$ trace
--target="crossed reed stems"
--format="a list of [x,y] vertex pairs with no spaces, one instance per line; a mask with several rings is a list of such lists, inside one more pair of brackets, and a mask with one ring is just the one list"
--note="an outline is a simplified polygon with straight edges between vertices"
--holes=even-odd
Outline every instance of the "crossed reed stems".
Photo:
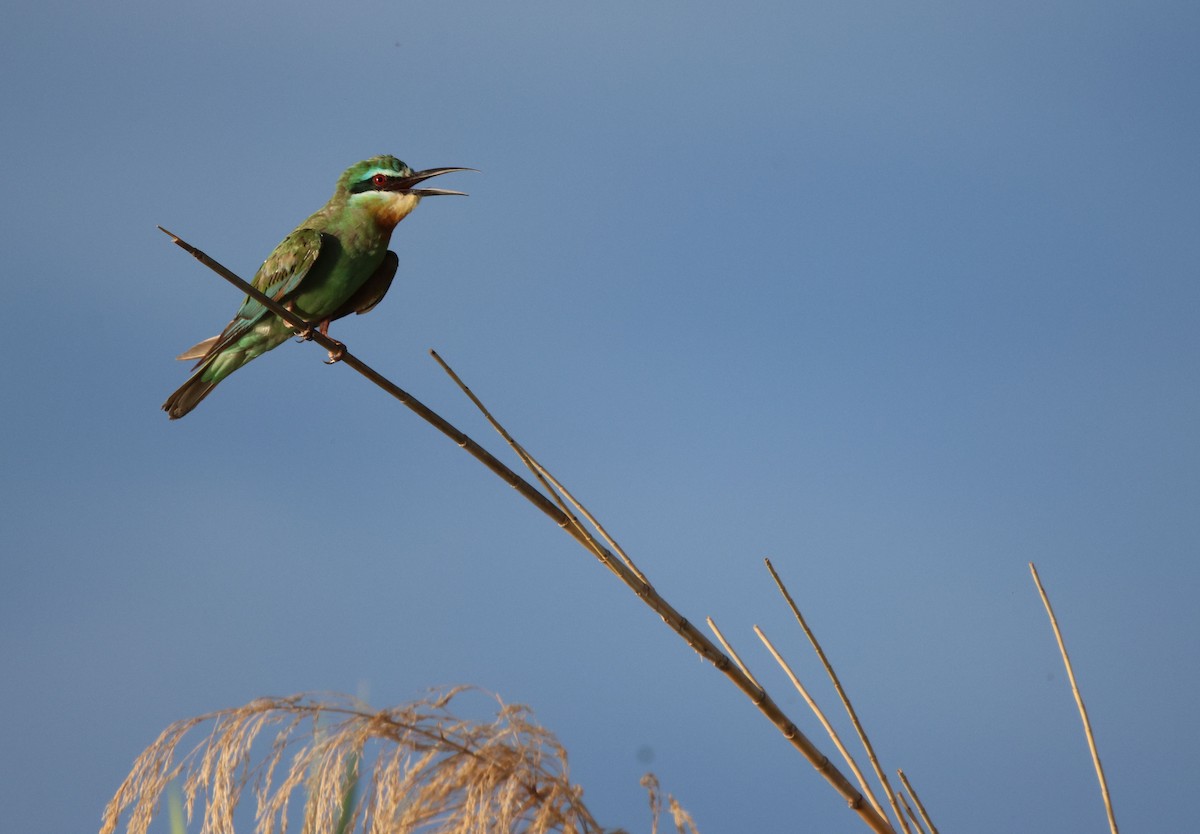
[[[839,678],[780,575],[768,558],[765,562],[767,570],[819,658],[852,725],[887,804],[886,810],[868,780],[824,713],[774,645],[757,625],[753,629],[814,713],[854,777],[852,782],[791,720],[768,693],[711,618],[705,619],[716,643],[665,600],[631,558],[581,502],[522,445],[500,423],[444,359],[433,350],[431,355],[523,462],[538,486],[523,478],[455,426],[354,355],[345,345],[321,333],[309,322],[267,296],[197,248],[159,226],[177,244],[230,283],[265,306],[293,327],[299,337],[316,342],[329,352],[330,362],[345,364],[394,397],[488,468],[584,547],[659,616],[665,624],[747,696],[750,701],[813,766],[870,829],[881,834],[937,834],[938,830],[903,770],[896,771],[902,790],[894,790]],[[1118,831],[1092,731],[1056,619],[1032,562],[1033,579],[1048,613],[1076,699],[1113,834]]]

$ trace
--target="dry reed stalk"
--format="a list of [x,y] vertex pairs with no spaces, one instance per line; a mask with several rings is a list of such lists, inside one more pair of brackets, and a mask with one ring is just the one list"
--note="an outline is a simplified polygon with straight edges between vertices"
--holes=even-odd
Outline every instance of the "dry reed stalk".
[[727,655],[729,655],[743,673],[748,677],[761,689],[764,689],[748,668],[739,655],[732,647],[726,639],[711,617],[706,617],[706,623],[717,638]]
[[[254,298],[293,327],[301,334],[329,350],[331,358],[349,366],[398,400],[465,450],[517,491],[593,554],[657,614],[694,650],[711,663],[748,697],[755,706],[814,767],[847,802],[850,808],[877,834],[893,834],[891,824],[864,801],[863,796],[829,759],[805,736],[761,687],[697,628],[664,599],[625,556],[618,557],[596,541],[577,519],[562,508],[557,492],[552,501],[441,416],[350,353],[343,344],[320,334],[311,324],[280,305],[203,252],[159,226],[175,243],[247,295]],[[509,440],[525,463],[545,485],[549,476],[515,440]],[[463,389],[467,388],[439,357],[440,362]],[[508,433],[489,415],[491,423],[508,438]],[[483,410],[482,403],[472,394],[471,399]]]
[[683,809],[674,797],[669,797],[669,806],[678,834],[699,834],[698,830],[692,818],[687,811]]
[[816,702],[790,666],[759,626],[755,625],[753,630],[785,673],[795,688],[801,695],[824,729],[855,776],[861,789],[881,816],[886,816],[855,760],[843,743],[835,729],[828,720],[824,712]]
[[430,350],[431,355],[443,370],[471,401],[494,429],[509,445],[552,497],[578,533],[584,537],[586,546],[603,562],[605,557],[597,550],[599,546],[584,525],[571,513],[563,499],[564,497],[596,530],[612,550],[616,552],[626,566],[642,583],[649,585],[648,580],[624,550],[608,533],[601,523],[544,467],[504,429],[482,402],[440,355],[434,350]]
[[[648,605],[696,651],[709,660],[744,692],[843,797],[847,799],[850,807],[878,834],[892,834],[892,829],[872,796],[870,808],[863,804],[864,797],[779,708],[739,659],[734,662],[673,608],[653,587],[623,553],[621,563],[596,542],[570,513],[566,513],[574,528],[566,528]],[[551,480],[597,528],[607,540],[611,541],[591,515],[545,468],[538,464],[499,422],[452,368],[436,352],[432,352],[436,360],[543,485]],[[551,490],[561,507],[562,500]],[[901,817],[901,826],[908,832]]]
[[800,626],[809,640],[833,684],[836,691],[867,754],[876,777],[882,786],[902,830],[908,834],[909,830],[896,798],[895,794],[880,764],[877,756],[845,690],[815,635],[804,618],[786,586],[768,558],[763,560],[768,570]]
[[[288,324],[304,339],[314,341],[329,352],[331,357],[354,370],[403,404],[478,460],[561,527],[568,528],[568,520],[559,508],[541,493],[477,443],[423,403],[369,366],[348,350],[345,345],[324,335],[310,323],[266,295],[208,255],[160,226],[158,228],[171,238],[174,243],[242,292],[258,301]],[[567,529],[574,537],[580,538],[573,529]]]
[[[641,779],[641,785],[647,790],[652,818],[651,834],[658,834],[658,824],[662,811],[662,803],[660,787],[657,779],[652,773],[648,773]],[[668,795],[668,805],[676,830],[677,834],[699,834],[691,817],[679,804],[673,796]]]
[[926,834],[926,833],[904,794],[900,793],[898,796],[898,800],[907,816],[912,823],[918,834]]
[[[239,708],[224,710],[173,724],[137,758],[130,773],[105,810],[100,834],[113,834],[124,816],[127,834],[145,834],[166,786],[181,777],[187,819],[191,819],[198,803],[203,805],[201,834],[234,834],[234,813],[249,786],[253,790],[257,834],[282,834],[288,829],[290,801],[299,793],[304,795],[304,832],[344,831],[371,834],[431,834],[465,832],[496,834],[587,834],[603,832],[581,800],[582,789],[570,782],[565,751],[550,732],[536,724],[526,707],[499,704],[494,721],[480,722],[457,718],[447,707],[463,688],[457,688],[408,705],[375,712],[347,697],[322,702],[304,697],[259,699]],[[205,738],[189,749],[179,750],[184,737],[204,722],[213,725]],[[357,793],[348,789],[348,778],[362,787]],[[263,734],[269,729],[277,731],[268,743]]]
[[1118,834],[1118,828],[1106,779],[1104,773],[1088,715],[1058,623],[1047,594],[1042,584],[1034,563],[1030,562],[1029,565],[1034,582],[1048,615],[1067,674],[1075,701],[1083,724],[1085,735],[1098,780],[1111,833]]
[[641,786],[647,790],[652,822],[651,830],[651,834],[658,834],[658,823],[662,810],[662,806],[659,782],[653,774],[647,773],[641,780]]
[[925,825],[932,834],[938,834],[938,830],[931,820],[918,794],[912,786],[903,770],[898,769],[897,774],[907,792],[916,806],[919,813]]

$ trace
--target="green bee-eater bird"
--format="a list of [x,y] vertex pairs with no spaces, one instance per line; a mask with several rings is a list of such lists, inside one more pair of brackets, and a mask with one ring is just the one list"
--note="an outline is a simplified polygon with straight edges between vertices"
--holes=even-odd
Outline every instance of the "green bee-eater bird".
[[[472,169],[449,167],[416,171],[393,156],[382,155],[357,163],[343,173],[330,200],[284,239],[257,270],[252,285],[326,333],[330,322],[352,313],[365,313],[374,308],[388,291],[399,263],[396,254],[387,249],[393,230],[425,196],[460,195],[464,192],[414,187],[426,180],[445,173]],[[285,321],[248,296],[221,334],[201,342],[177,358],[199,360],[192,375],[162,406],[172,420],[189,413],[218,383],[251,360],[287,341],[295,332]]]

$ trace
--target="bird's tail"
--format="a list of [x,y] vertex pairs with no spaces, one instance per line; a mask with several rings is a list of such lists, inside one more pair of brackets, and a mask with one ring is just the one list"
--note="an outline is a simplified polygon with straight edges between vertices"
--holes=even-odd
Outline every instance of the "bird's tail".
[[181,418],[193,409],[226,377],[255,357],[257,353],[248,352],[242,346],[235,345],[216,350],[212,349],[200,359],[187,381],[166,400],[162,407],[171,420]]
[[168,397],[162,407],[167,412],[170,419],[174,420],[182,417],[194,409],[216,386],[222,378],[213,378],[205,379],[206,373],[210,370],[211,360],[202,363],[181,387]]

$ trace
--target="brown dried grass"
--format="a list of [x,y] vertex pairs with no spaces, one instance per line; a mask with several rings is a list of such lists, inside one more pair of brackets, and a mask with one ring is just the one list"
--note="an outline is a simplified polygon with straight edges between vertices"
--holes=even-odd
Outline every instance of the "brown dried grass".
[[[586,834],[603,831],[582,801],[582,789],[569,780],[566,751],[551,732],[535,723],[528,707],[500,703],[490,722],[456,718],[448,705],[467,688],[460,687],[381,712],[345,696],[269,698],[171,724],[140,756],[104,812],[100,834],[114,834],[124,817],[126,834],[145,834],[168,785],[179,778],[188,821],[202,807],[200,834],[234,834],[234,813],[249,789],[254,799],[257,834],[286,834],[292,800],[302,796],[304,834],[339,831],[369,834],[550,834]],[[670,800],[677,830],[695,829]],[[204,724],[208,733],[189,748],[182,743]],[[657,800],[652,800],[653,826],[657,829]]]

